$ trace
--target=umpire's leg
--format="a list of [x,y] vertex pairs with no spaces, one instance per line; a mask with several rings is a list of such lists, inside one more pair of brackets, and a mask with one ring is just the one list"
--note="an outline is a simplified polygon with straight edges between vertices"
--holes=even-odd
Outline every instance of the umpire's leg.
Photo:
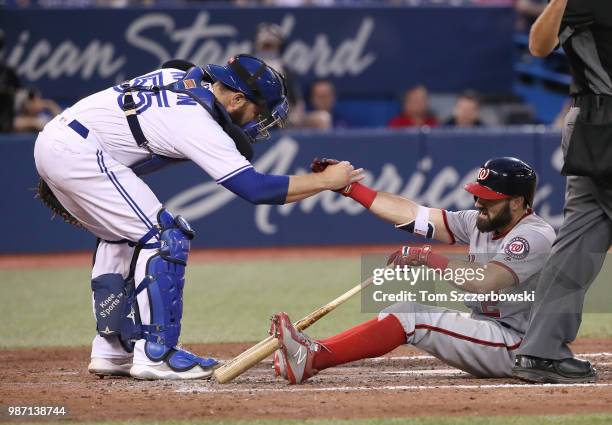
[[524,356],[530,356],[542,359],[557,360],[572,358],[572,353],[567,344],[575,339],[581,322],[583,304],[585,293],[601,269],[606,253],[612,242],[612,189],[595,184],[592,179],[586,177],[570,176],[567,180],[566,202],[564,222],[555,241],[551,254],[541,273],[536,291],[536,300],[532,308],[529,327],[519,351],[515,372],[515,376],[527,378],[519,373],[520,368],[530,370],[547,382],[561,382],[565,380],[579,379],[581,374],[585,376],[593,373],[588,363],[578,363],[574,361],[558,362],[539,362]]
[[[550,359],[561,359],[573,356],[567,344],[575,339],[581,320],[583,301],[586,291],[601,269],[607,251],[612,241],[612,193],[597,188],[590,178],[571,176],[568,180],[565,220],[554,243],[550,257],[541,273],[536,292],[536,300],[533,306],[529,327],[518,353]],[[607,200],[601,195],[608,195]]]

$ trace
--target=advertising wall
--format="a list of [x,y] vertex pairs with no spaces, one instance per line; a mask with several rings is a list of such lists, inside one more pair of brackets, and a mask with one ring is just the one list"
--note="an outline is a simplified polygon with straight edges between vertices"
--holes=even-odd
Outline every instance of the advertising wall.
[[[313,157],[321,156],[350,160],[354,165],[367,169],[366,183],[376,189],[403,195],[429,206],[453,210],[473,208],[473,198],[462,189],[464,184],[475,179],[478,168],[488,158],[498,156],[516,156],[530,163],[538,173],[539,183],[536,198],[536,211],[556,227],[561,223],[565,180],[559,173],[562,159],[559,147],[560,136],[557,132],[535,131],[532,127],[500,130],[479,130],[471,131],[433,130],[429,131],[349,130],[328,133],[306,132],[278,132],[271,141],[257,145],[254,166],[259,172],[284,173],[305,173]],[[348,244],[383,244],[407,241],[408,234],[374,218],[356,203],[333,192],[326,192],[296,204],[281,206],[253,206],[215,183],[197,167],[189,162],[172,166],[146,179],[160,199],[172,212],[183,214],[198,232],[194,247],[219,247]],[[90,249],[95,241],[87,232],[71,227],[58,219],[50,221],[50,212],[33,196],[37,178],[32,155],[34,136],[13,136],[0,139],[0,168],[5,176],[4,193],[1,203],[4,214],[3,239],[0,252],[45,252]]]
[[273,8],[191,7],[172,9],[44,9],[3,10],[0,16],[0,26],[6,34],[5,60],[17,70],[24,84],[39,87],[45,96],[67,104],[93,92],[153,70],[171,58],[187,59],[197,64],[224,63],[232,54],[252,52],[254,35],[259,22],[279,23],[287,37],[284,58],[306,87],[314,78],[331,78],[342,96],[395,96],[408,87],[421,82],[434,92],[456,92],[470,88],[484,92],[510,92],[512,79],[512,38],[514,15],[512,8],[496,7],[391,7]]

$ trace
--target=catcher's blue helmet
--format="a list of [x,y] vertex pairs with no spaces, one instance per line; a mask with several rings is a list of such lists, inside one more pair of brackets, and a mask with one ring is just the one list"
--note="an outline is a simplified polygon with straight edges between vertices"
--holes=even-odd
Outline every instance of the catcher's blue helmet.
[[276,126],[283,126],[288,116],[289,108],[286,92],[285,81],[281,74],[257,57],[245,54],[240,54],[231,58],[225,66],[209,64],[204,69],[213,81],[219,81],[233,90],[243,93],[245,97],[260,107],[262,115],[257,119],[247,124],[243,128],[253,141],[269,138],[268,130]]

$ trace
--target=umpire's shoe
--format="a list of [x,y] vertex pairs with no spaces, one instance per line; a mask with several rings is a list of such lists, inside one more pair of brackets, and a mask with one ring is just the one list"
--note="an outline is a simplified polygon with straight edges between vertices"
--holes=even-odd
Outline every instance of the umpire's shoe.
[[566,384],[595,382],[597,379],[597,372],[588,361],[575,358],[569,358],[558,360],[554,360],[524,355],[517,355],[512,372],[514,377],[530,382],[537,383],[545,383]]

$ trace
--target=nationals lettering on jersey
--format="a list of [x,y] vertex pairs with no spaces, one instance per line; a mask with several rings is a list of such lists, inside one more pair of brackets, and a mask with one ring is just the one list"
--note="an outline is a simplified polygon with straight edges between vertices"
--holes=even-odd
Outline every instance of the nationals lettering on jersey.
[[[465,210],[456,212],[444,211],[450,231],[457,242],[469,245],[469,261],[481,264],[493,263],[507,269],[513,276],[516,284],[498,292],[509,294],[521,294],[535,290],[539,273],[546,261],[555,238],[554,229],[540,217],[529,210],[509,232],[497,235],[493,232],[481,232],[476,228],[477,210]],[[520,332],[525,332],[527,328],[530,308],[530,302],[520,301],[479,302],[475,301],[465,301],[465,305],[469,307],[476,316],[487,316],[503,323]]]

